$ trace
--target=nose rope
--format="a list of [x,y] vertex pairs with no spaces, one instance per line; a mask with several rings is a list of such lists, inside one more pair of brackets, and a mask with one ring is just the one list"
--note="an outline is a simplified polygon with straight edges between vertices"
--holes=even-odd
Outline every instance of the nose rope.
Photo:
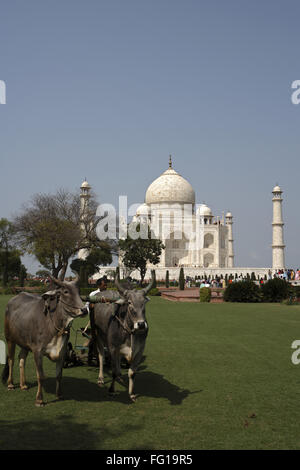
[[114,316],[114,318],[116,318],[124,330],[131,335],[132,335],[134,330],[131,330],[124,324],[123,323],[119,318],[120,317]]

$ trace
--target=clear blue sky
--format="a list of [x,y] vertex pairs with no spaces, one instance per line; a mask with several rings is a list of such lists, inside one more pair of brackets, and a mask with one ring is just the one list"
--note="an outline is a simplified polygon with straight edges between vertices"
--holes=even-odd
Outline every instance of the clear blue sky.
[[300,228],[298,183],[300,171],[299,147],[300,105],[296,106],[291,103],[291,83],[300,78],[299,54],[300,34],[299,21],[300,3],[296,1],[190,0],[55,0],[44,2],[34,0],[20,1],[11,0],[2,4],[0,20],[0,79],[7,83],[7,105],[0,105],[0,143],[1,177],[0,217],[11,217],[35,192],[53,192],[60,187],[76,190],[86,176],[101,201],[116,204],[119,194],[127,194],[130,203],[143,202],[146,187],[168,167],[168,154],[173,154],[174,168],[190,181],[196,192],[197,203],[206,202],[217,216],[229,209],[234,215],[235,261],[238,266],[271,266],[272,187],[278,182],[283,189],[286,253],[287,265],[300,268],[299,234]]

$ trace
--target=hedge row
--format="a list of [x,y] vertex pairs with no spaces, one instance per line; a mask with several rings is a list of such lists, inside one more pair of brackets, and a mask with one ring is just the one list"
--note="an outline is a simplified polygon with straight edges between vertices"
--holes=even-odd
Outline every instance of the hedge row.
[[285,300],[296,300],[300,293],[299,288],[295,288],[286,281],[279,278],[275,278],[266,282],[260,286],[250,280],[240,281],[230,284],[225,290],[223,297],[224,301],[233,302],[281,302]]

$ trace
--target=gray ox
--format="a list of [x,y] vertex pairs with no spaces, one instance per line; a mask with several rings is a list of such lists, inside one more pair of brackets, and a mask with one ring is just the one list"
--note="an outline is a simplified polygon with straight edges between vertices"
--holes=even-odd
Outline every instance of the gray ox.
[[4,328],[8,352],[6,364],[2,374],[2,382],[7,384],[9,390],[14,389],[13,378],[13,365],[16,345],[20,346],[19,360],[20,374],[20,387],[22,391],[28,388],[25,381],[25,362],[29,351],[33,352],[36,368],[38,384],[38,389],[35,402],[36,406],[44,406],[42,388],[44,376],[42,361],[44,355],[56,363],[56,395],[58,399],[62,398],[61,385],[63,363],[69,338],[71,322],[76,318],[86,315],[87,311],[80,297],[77,285],[78,279],[72,282],[61,281],[54,278],[50,278],[57,286],[56,290],[50,291],[40,296],[25,293],[21,293],[10,300],[6,307]]
[[130,365],[128,372],[129,384],[129,396],[132,401],[135,401],[137,396],[134,393],[134,380],[137,370],[142,358],[148,331],[148,326],[145,315],[145,304],[150,299],[146,296],[152,287],[154,280],[154,271],[152,271],[152,280],[148,286],[141,290],[128,290],[121,286],[117,277],[115,280],[115,284],[123,300],[123,304],[119,307],[118,312],[114,315],[115,305],[104,303],[96,303],[90,313],[91,326],[99,357],[99,373],[98,382],[99,386],[104,384],[103,366],[104,352],[104,346],[107,347],[110,355],[112,368],[112,381],[109,391],[110,395],[115,393],[115,381],[123,383],[121,376],[120,361],[120,357],[124,356]]

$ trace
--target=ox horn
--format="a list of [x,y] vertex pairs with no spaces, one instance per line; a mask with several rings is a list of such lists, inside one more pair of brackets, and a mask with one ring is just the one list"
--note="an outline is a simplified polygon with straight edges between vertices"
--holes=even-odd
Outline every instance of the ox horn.
[[114,282],[120,294],[124,294],[124,293],[126,289],[123,287],[121,285],[119,281],[120,280],[119,277],[119,273],[115,276]]
[[74,283],[72,284],[79,285],[80,277],[78,274],[79,273],[76,273],[75,278],[72,282]]
[[152,270],[151,273],[151,280],[147,287],[143,289],[144,294],[147,295],[147,294],[151,289],[153,286],[155,278],[155,270]]
[[49,275],[50,279],[57,285],[61,287],[63,287],[65,285],[64,282],[55,278],[51,275]]

